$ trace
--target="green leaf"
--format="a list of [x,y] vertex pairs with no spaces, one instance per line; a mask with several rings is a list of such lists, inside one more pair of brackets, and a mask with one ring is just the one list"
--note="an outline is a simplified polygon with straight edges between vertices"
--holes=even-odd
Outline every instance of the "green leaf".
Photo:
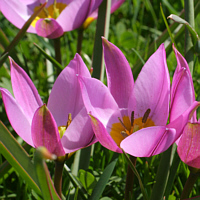
[[37,148],[34,154],[34,164],[37,175],[38,180],[42,193],[44,200],[60,200],[60,198],[55,190],[54,186],[49,173],[47,166],[45,162],[45,159],[50,159],[54,160],[56,157],[56,156],[52,154],[44,147],[41,147]]
[[39,188],[39,183],[38,183],[35,171],[34,166],[29,156],[26,152],[20,145],[12,135],[6,128],[0,120],[0,151],[1,153],[13,167],[19,174],[27,183],[30,187],[34,189],[38,194],[41,194],[41,192]]
[[116,152],[113,156],[112,161],[108,164],[100,178],[95,187],[90,198],[88,199],[91,200],[95,200],[100,199],[101,196],[103,192],[110,177],[111,176],[114,169],[117,161],[118,159],[118,155]]
[[[7,56],[4,55],[10,53],[11,50],[14,49],[14,48],[18,43],[24,35],[31,24],[32,22],[38,14],[42,11],[46,4],[45,2],[44,4],[42,4],[38,10],[32,14],[30,18],[28,20],[19,31],[15,38],[12,41],[7,47],[4,52],[1,56],[0,61],[0,66],[1,66],[7,57]],[[3,55],[3,59],[2,57]]]
[[174,43],[175,47],[177,47],[175,43],[174,37],[173,37],[170,29],[165,16],[162,8],[162,6],[160,3],[160,8],[163,19],[166,26],[168,32],[170,36],[172,43]]
[[93,190],[97,182],[95,178],[91,173],[86,171],[82,169],[80,169],[79,172],[79,179],[82,183],[84,187],[90,195],[92,194],[92,190]]
[[34,42],[34,44],[37,48],[50,62],[57,68],[63,70],[63,66],[53,58],[49,55],[40,47],[36,44]]
[[176,15],[172,14],[171,15],[167,17],[170,19],[171,19],[176,22],[180,24],[184,24],[187,28],[191,35],[193,44],[195,46],[197,41],[199,41],[199,37],[197,33],[194,29],[187,21]]

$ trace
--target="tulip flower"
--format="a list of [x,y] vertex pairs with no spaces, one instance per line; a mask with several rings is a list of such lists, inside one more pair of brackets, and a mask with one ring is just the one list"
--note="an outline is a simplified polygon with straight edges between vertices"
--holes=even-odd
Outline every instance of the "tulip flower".
[[185,112],[177,109],[180,114],[176,119],[172,117],[175,127],[166,125],[168,119],[170,95],[170,82],[168,68],[167,68],[165,51],[163,43],[157,50],[148,60],[142,69],[135,83],[134,82],[130,66],[123,54],[116,46],[104,39],[103,40],[104,56],[106,68],[108,87],[96,79],[83,77],[79,76],[82,94],[85,106],[91,118],[92,126],[95,134],[100,143],[105,147],[115,152],[122,153],[122,149],[127,153],[136,157],[149,157],[160,153],[164,151],[175,142],[180,135],[180,131],[176,130],[178,123],[183,127],[181,120],[184,112],[184,119],[188,118],[189,112],[187,108]]
[[76,76],[78,74],[85,77],[90,77],[90,73],[78,53],[65,69],[60,74],[55,82],[48,100],[47,106],[43,103],[33,83],[24,70],[17,65],[12,59],[10,59],[11,71],[11,79],[13,91],[15,99],[7,89],[1,88],[0,89],[8,118],[13,128],[16,132],[25,142],[34,147],[44,146],[52,153],[58,156],[62,156],[66,154],[87,146],[95,142],[94,134],[90,123],[90,119],[86,112],[80,92],[80,87]]
[[[45,7],[35,19],[27,31],[29,32],[38,34],[40,36],[49,38],[53,39],[62,36],[64,32],[70,31],[75,29],[81,26],[86,19],[100,4],[102,0],[59,0],[48,0]],[[39,8],[41,4],[45,2],[45,0],[0,0],[0,9],[4,16],[13,24],[17,27],[21,28],[31,15]]]

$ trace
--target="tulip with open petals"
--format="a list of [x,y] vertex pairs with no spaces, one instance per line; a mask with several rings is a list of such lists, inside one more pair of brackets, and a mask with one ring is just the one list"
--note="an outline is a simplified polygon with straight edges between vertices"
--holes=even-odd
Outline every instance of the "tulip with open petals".
[[68,153],[73,152],[79,149],[90,145],[96,141],[91,125],[90,120],[85,109],[80,92],[80,87],[76,76],[78,74],[85,77],[90,77],[90,73],[79,55],[77,53],[74,58],[64,70],[60,74],[55,82],[48,100],[47,107],[42,101],[33,83],[24,70],[20,67],[10,58],[11,72],[11,79],[13,91],[15,99],[7,89],[1,88],[0,89],[8,118],[13,128],[16,132],[25,142],[34,147],[44,146],[52,153],[58,156],[62,156]]
[[[121,51],[111,43],[104,39],[103,38],[104,56],[106,67],[108,87],[96,79],[87,78],[79,76],[84,103],[91,118],[93,129],[98,140],[105,147],[116,152],[122,153],[122,149],[131,155],[138,157],[147,157],[158,154],[164,151],[175,142],[180,135],[180,132],[177,127],[179,122],[180,127],[183,127],[186,123],[186,118],[188,117],[189,113],[188,109],[179,111],[180,115],[173,119],[173,120],[177,126],[166,126],[169,113],[170,89],[170,83],[169,74],[166,62],[165,49],[163,43],[158,49],[148,60],[142,69],[135,83],[134,82],[130,66]],[[179,119],[183,117],[183,113],[184,113],[185,124],[181,124]]]
[[[70,31],[80,27],[87,18],[100,4],[103,0],[48,0],[45,7],[35,19],[27,31],[29,32],[38,34],[40,36],[49,38],[53,39],[62,36],[64,32]],[[31,15],[39,8],[42,3],[45,3],[45,0],[0,0],[0,9],[4,16],[13,24],[17,27],[21,28]]]

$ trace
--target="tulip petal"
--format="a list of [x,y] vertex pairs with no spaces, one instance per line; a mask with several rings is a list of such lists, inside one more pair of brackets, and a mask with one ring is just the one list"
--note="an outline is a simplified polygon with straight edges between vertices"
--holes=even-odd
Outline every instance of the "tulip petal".
[[123,2],[124,4],[125,0],[111,0],[111,13],[112,13],[119,8],[122,4]]
[[135,83],[134,89],[130,99],[128,107],[130,112],[135,111],[135,118],[143,117],[144,113],[149,109],[151,110],[149,116],[153,121],[157,125],[165,125],[167,121],[168,117],[169,110],[170,88],[170,81],[169,74],[166,62],[166,58],[164,44],[162,44],[158,49],[148,60],[142,69]]
[[188,165],[195,168],[200,168],[200,128],[200,124],[198,123],[193,123],[195,124],[188,123],[184,129],[183,133],[178,145],[177,151],[182,161]]
[[[199,106],[200,106],[200,102],[195,101],[188,109],[177,118],[174,121],[170,122],[167,126],[167,128],[172,128],[176,129],[176,140],[180,137],[184,128],[187,123],[192,117],[194,114],[194,113]],[[180,140],[176,141],[177,146],[179,142],[179,141]]]
[[64,32],[70,31],[75,29],[81,26],[87,17],[88,12],[90,5],[90,0],[73,0],[75,1],[70,1],[70,2],[66,7],[61,13],[56,20],[62,27]]
[[120,108],[127,108],[130,95],[131,95],[133,89],[134,83],[132,72],[128,62],[123,54],[116,46],[109,42],[104,38],[102,38],[103,44],[104,56],[106,68],[107,79],[108,87],[110,91],[117,103]]
[[38,35],[44,37],[51,39],[54,39],[59,37],[63,35],[64,32],[62,28],[55,19],[51,18],[46,18],[44,19],[43,18],[39,19],[36,23],[36,24],[35,28]]
[[[0,9],[3,14],[8,20],[9,21],[13,24],[18,28],[21,29],[22,27],[29,18],[33,13],[32,7],[31,5],[27,7],[28,6],[23,3],[25,2],[21,3],[19,1],[13,0],[1,0],[0,3]],[[32,33],[36,33],[35,29],[31,26],[30,26],[27,31]],[[31,3],[30,1],[29,3]]]
[[96,79],[92,78],[87,78],[79,76],[78,77],[81,87],[81,91],[85,107],[86,107],[87,112],[88,112],[92,115],[97,118],[106,126],[107,122],[113,113],[117,110],[118,110],[118,106],[108,89],[102,82]]
[[5,107],[6,112],[11,125],[15,131],[25,142],[34,147],[34,145],[31,136],[31,121],[26,115],[21,107],[18,103],[12,96],[8,90],[1,88],[0,89],[0,90]]
[[175,129],[167,129],[166,127],[162,126],[156,126],[152,127],[144,128],[140,130],[135,132],[129,136],[124,139],[121,143],[120,146],[125,152],[133,156],[138,157],[148,157],[159,154],[163,152],[169,148],[174,142],[174,139],[176,134]]
[[34,144],[36,148],[40,146],[43,146],[47,148],[51,153],[56,155],[59,156],[63,156],[66,154],[65,153],[62,146],[60,137],[56,123],[51,113],[46,106],[45,104],[37,109],[33,117],[31,128],[32,138]]
[[90,145],[98,141],[95,138],[94,132],[93,132],[90,119],[87,113],[85,108],[83,108],[76,116],[72,121],[68,128],[67,129],[61,140],[63,147],[66,153],[70,153],[82,148]]
[[174,74],[172,83],[171,94],[171,102],[170,121],[176,120],[175,119],[190,107],[195,100],[195,95],[193,83],[191,75],[188,64],[187,63],[183,56],[178,52],[174,46],[173,47],[176,56],[177,62],[177,67]]
[[29,121],[31,121],[34,113],[37,108],[42,105],[43,105],[43,103],[38,93],[38,92],[33,83],[29,77],[24,70],[20,67],[10,58],[11,72],[11,79],[13,91],[16,101],[18,102],[23,110]]
[[103,146],[110,150],[118,153],[122,153],[122,151],[117,145],[107,131],[104,126],[98,119],[91,115],[90,114],[92,125],[92,127],[97,139],[101,144]]
[[90,74],[88,70],[80,56],[77,53],[74,58],[69,64],[60,74],[56,80],[53,86],[51,93],[49,97],[47,106],[53,115],[55,120],[56,120],[58,126],[62,126],[67,124],[66,123],[68,119],[68,114],[71,113],[72,115],[72,120],[78,114],[83,107],[84,106],[81,95],[80,90],[80,86],[77,78],[77,74],[79,74],[86,77],[90,77]]

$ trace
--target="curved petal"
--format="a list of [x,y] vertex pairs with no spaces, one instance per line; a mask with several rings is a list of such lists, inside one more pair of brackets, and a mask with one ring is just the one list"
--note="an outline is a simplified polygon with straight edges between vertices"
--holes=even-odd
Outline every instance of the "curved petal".
[[195,100],[193,93],[193,87],[191,83],[190,85],[190,76],[188,71],[184,68],[182,68],[176,75],[176,79],[174,79],[172,83],[171,98],[171,103],[170,118],[170,122],[175,120],[177,118],[190,107]]
[[31,128],[31,133],[33,142],[36,148],[40,146],[44,146],[45,147],[52,153],[58,156],[63,156],[66,154],[65,153],[62,146],[60,137],[56,123],[51,113],[46,106],[45,104],[37,109],[33,117]]
[[88,112],[92,115],[97,118],[105,125],[106,125],[111,115],[117,110],[118,110],[118,106],[108,89],[102,82],[96,79],[92,78],[87,78],[79,76],[78,77],[81,87],[81,91],[85,107],[86,107],[87,112]]
[[51,18],[48,18],[42,19],[43,18],[39,19],[36,23],[36,24],[35,28],[38,35],[44,37],[51,39],[54,39],[59,37],[63,35],[63,33],[64,33],[62,28],[55,19]]
[[59,16],[56,21],[62,26],[64,32],[70,31],[75,29],[81,26],[87,17],[90,5],[90,0],[73,0],[72,2],[71,0],[67,7],[63,10]]
[[[7,19],[9,21],[13,24],[18,28],[21,29],[22,27],[28,19],[33,13],[33,6],[27,7],[27,5],[21,2],[14,0],[1,0],[0,3],[0,9],[3,14]],[[27,31],[30,32],[34,33],[36,32],[34,28],[30,26]],[[29,3],[31,3],[30,1]]]
[[78,74],[79,74],[86,77],[90,77],[90,74],[86,66],[81,58],[77,53],[74,58],[69,64],[60,74],[56,80],[53,86],[51,93],[49,97],[47,106],[53,115],[55,120],[56,120],[58,126],[66,125],[66,123],[68,119],[68,114],[71,113],[72,115],[72,120],[78,114],[83,107],[84,106],[80,90],[80,86],[78,82],[77,75]]
[[29,77],[24,70],[20,67],[10,58],[11,72],[11,79],[13,91],[14,95],[16,100],[23,110],[27,118],[31,121],[34,113],[37,108],[42,105],[43,105],[43,103],[38,93],[38,92],[33,83]]
[[76,116],[72,121],[68,128],[67,129],[61,140],[64,150],[66,153],[70,153],[75,151],[77,150],[93,144],[93,143],[97,142],[97,140],[94,140],[95,136],[93,131],[92,128],[90,119],[87,113],[85,108],[83,108]]
[[169,148],[175,141],[176,132],[175,129],[169,129],[163,126],[155,126],[142,129],[141,129],[127,137],[121,142],[120,147],[127,153],[133,156],[138,157],[148,157],[159,154],[163,152]]
[[[197,108],[200,106],[200,102],[195,101],[188,109],[177,118],[173,121],[168,124],[167,126],[168,128],[172,128],[176,129],[176,140],[180,137],[185,126],[192,117]],[[179,142],[179,141],[180,140],[176,141],[177,146]]]
[[122,153],[122,151],[117,145],[107,131],[104,126],[98,119],[91,115],[90,114],[92,125],[92,127],[97,139],[101,144],[103,146],[110,150],[118,153]]
[[103,44],[104,56],[106,68],[108,87],[111,93],[115,99],[117,103],[120,108],[127,108],[130,95],[131,95],[133,89],[134,83],[132,72],[128,62],[123,54],[116,46],[109,42],[104,38],[102,38]]
[[6,112],[11,125],[15,131],[25,142],[34,147],[34,145],[31,136],[31,120],[26,115],[23,111],[23,110],[18,103],[12,96],[8,90],[1,88],[0,89],[0,90],[5,107]]
[[170,81],[169,74],[166,62],[166,57],[164,45],[163,43],[158,49],[148,60],[142,69],[135,83],[134,89],[129,102],[128,108],[130,112],[135,111],[135,118],[142,117],[149,108],[151,111],[149,116],[153,121],[157,125],[165,125],[167,121],[168,117],[169,110],[170,88]]
[[189,123],[185,126],[185,127],[181,138],[178,145],[177,151],[181,160],[188,165],[195,168],[200,168],[200,128],[200,124],[198,123],[193,124]]
[[171,102],[170,121],[172,121],[174,120],[192,105],[192,104],[195,100],[195,95],[192,77],[190,72],[189,67],[185,59],[177,50],[173,44],[173,48],[176,56],[177,62],[177,67],[174,74],[172,83],[171,94]]

